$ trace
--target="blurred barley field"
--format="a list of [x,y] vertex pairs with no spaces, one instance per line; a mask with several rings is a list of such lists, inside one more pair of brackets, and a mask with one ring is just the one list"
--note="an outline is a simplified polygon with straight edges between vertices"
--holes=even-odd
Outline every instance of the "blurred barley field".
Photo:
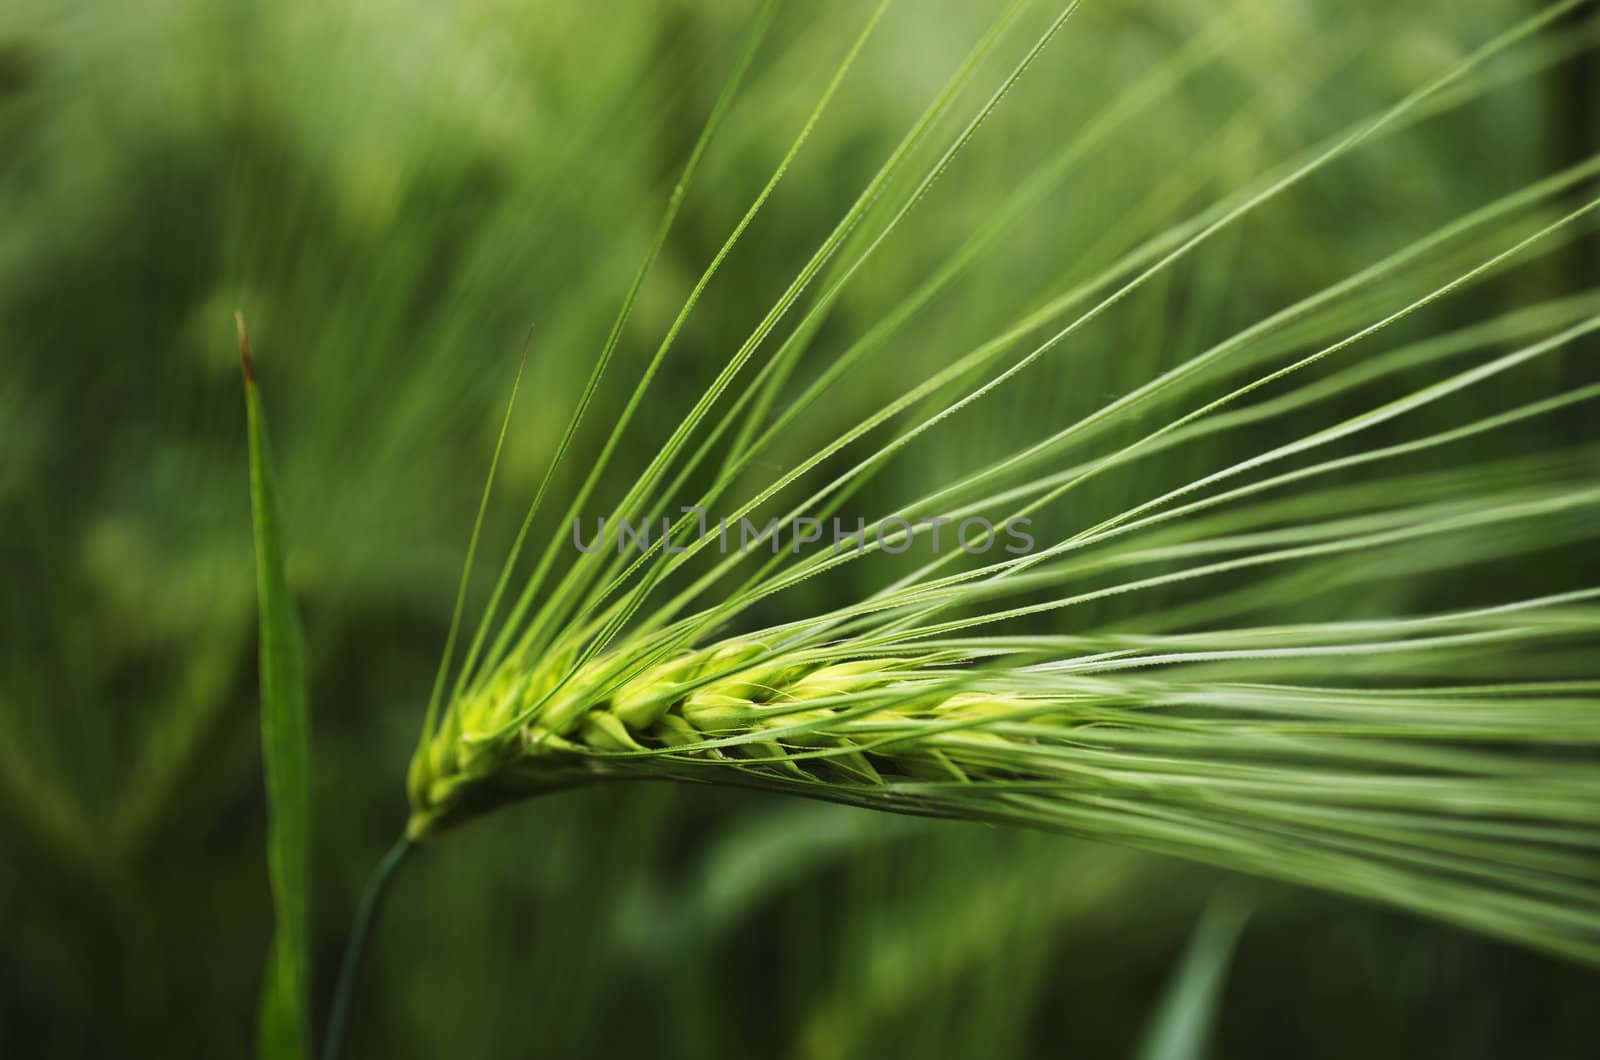
[[[404,778],[448,624],[474,511],[528,328],[535,332],[479,549],[496,560],[509,548],[689,151],[746,39],[755,0],[203,1],[9,0],[0,11],[0,923],[0,1057],[249,1056],[273,911],[265,866],[250,500],[233,310],[245,313],[271,415],[292,586],[304,617],[314,715],[314,1001],[319,1024],[363,879],[407,819]],[[375,938],[347,1055],[605,1057],[1322,1057],[1581,1058],[1600,1049],[1597,969],[1395,910],[1102,843],[972,822],[920,820],[730,788],[649,782],[553,793],[465,826],[406,869]],[[1236,192],[1438,76],[1540,7],[1522,0],[1209,4],[1192,0],[1087,2],[819,324],[814,345],[836,351],[868,333],[1042,173],[1038,194],[826,401],[778,439],[749,472],[767,478],[1051,298],[1099,274],[1141,240]],[[1073,337],[1074,354],[1050,357],[881,470],[873,500],[887,510],[1065,424],[1239,330],[1464,216],[1600,153],[1600,19],[1580,3],[1400,122],[1220,234]],[[1005,5],[899,0],[883,18],[790,170],[699,302],[600,489],[625,490]],[[636,377],[705,267],[780,161],[867,15],[864,4],[782,3],[620,339],[613,372]],[[1408,559],[1405,577],[1275,583],[1274,619],[1364,618],[1471,603],[1485,586],[1532,598],[1595,579],[1593,512],[1546,522],[1539,547],[1483,556],[1470,580]],[[1540,253],[1395,325],[1392,346],[1495,321],[1534,304],[1593,314],[1600,261],[1592,218]],[[1059,535],[1205,472],[1207,458],[1278,445],[1270,425],[1247,423],[1087,488],[1038,518]],[[1163,1052],[1160,1019],[1200,925],[1219,900],[1252,908],[1198,1021]],[[1451,410],[1491,411],[1600,379],[1593,334]],[[1348,320],[1387,313],[1496,250],[1486,235],[1363,296]],[[574,491],[628,397],[623,385],[601,390],[552,489]],[[1547,453],[1595,452],[1593,402],[1518,435]],[[837,607],[878,586],[852,567],[798,587],[783,608]],[[1036,2],[978,77],[992,86],[1061,10]],[[1141,600],[1109,595],[1050,628],[1137,629]],[[1592,175],[1507,232],[1522,237],[1595,196]],[[927,168],[964,119],[953,111],[912,161]],[[1131,437],[1172,411],[1155,407],[1120,428]],[[1515,458],[1487,437],[1468,444],[1473,457]],[[805,386],[822,370],[802,357],[787,387]],[[869,215],[848,245],[866,246],[882,221]],[[1446,491],[1453,463],[1418,464]],[[494,580],[490,561],[469,586],[480,601]]]

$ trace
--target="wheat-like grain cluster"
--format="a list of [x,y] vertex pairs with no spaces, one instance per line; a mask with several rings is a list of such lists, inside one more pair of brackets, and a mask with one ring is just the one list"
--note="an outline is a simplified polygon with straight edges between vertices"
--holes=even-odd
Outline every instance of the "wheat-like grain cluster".
[[[1203,343],[1156,339],[1138,360],[1094,338],[1109,316],[1180,273],[1326,169],[1565,54],[1539,36],[1573,6],[1566,0],[1509,28],[1413,90],[1187,214],[1199,187],[1154,188],[1155,232],[1136,217],[1092,269],[1048,285],[1010,322],[857,419],[834,420],[841,381],[888,345],[1113,130],[1134,130],[1151,101],[1172,98],[1225,40],[1203,35],[1067,140],[902,301],[839,351],[818,338],[840,299],[1079,7],[1066,2],[930,163],[953,107],[1026,5],[1008,5],[664,442],[654,437],[631,484],[596,513],[603,477],[698,300],[803,146],[885,7],[876,7],[767,184],[696,282],[527,574],[522,550],[576,438],[698,161],[740,79],[736,69],[686,166],[458,666],[454,652],[468,581],[466,573],[409,779],[410,837],[421,840],[502,802],[590,779],[644,777],[750,785],[903,812],[1025,824],[1130,844],[1386,902],[1584,959],[1600,960],[1600,698],[1593,653],[1600,591],[1557,557],[1593,544],[1597,448],[1554,425],[1600,397],[1600,383],[1552,385],[1552,364],[1600,334],[1600,296],[1588,279],[1544,302],[1479,296],[1540,255],[1563,255],[1600,214],[1600,157],[1584,159],[1402,239],[1337,280]],[[923,481],[909,503],[879,495],[874,477],[889,462],[1052,358],[1072,369],[1053,381],[1065,415],[1034,435]],[[857,547],[846,552],[730,554],[695,524],[712,511],[732,524],[775,511],[780,526],[863,511]],[[982,516],[994,525],[1038,517],[1038,549],[1023,555],[909,552],[944,523]],[[600,514],[663,530],[637,554],[571,545],[571,527]],[[1088,362],[1117,383],[1092,394],[1077,374]],[[1419,333],[1448,303],[1461,317]],[[810,590],[849,575],[847,596]]]
[[463,809],[585,778],[686,773],[697,761],[726,764],[768,781],[890,791],[897,781],[966,781],[993,768],[995,755],[983,756],[984,746],[1007,738],[974,728],[1028,709],[1023,699],[962,690],[963,673],[929,666],[939,660],[880,657],[827,662],[775,653],[759,641],[735,640],[684,653],[621,677],[618,659],[607,655],[568,672],[570,654],[532,667],[505,664],[480,693],[462,703],[412,767],[413,834],[420,838]]
[[[766,640],[737,639],[659,659],[635,644],[584,660],[568,649],[531,666],[511,658],[474,694],[460,701],[412,761],[410,835],[418,840],[503,802],[585,781],[632,777],[744,784],[900,812],[1019,823],[1149,847],[1404,905],[1585,958],[1600,954],[1594,856],[1560,839],[1592,830],[1600,780],[1572,750],[1600,738],[1586,682],[1445,683],[1460,663],[1459,646],[1513,640],[1547,649],[1593,628],[1592,591],[1507,607],[1384,622],[1241,630],[1163,637],[1084,637],[1073,662],[1033,662],[1064,647],[1045,638],[951,639],[918,651],[850,658],[850,643],[785,651]],[[1381,683],[1361,671],[1375,657],[1425,678]],[[1344,685],[1328,684],[1330,656],[1344,660],[1350,676]],[[1542,756],[1526,735],[1531,724],[1552,734]]]

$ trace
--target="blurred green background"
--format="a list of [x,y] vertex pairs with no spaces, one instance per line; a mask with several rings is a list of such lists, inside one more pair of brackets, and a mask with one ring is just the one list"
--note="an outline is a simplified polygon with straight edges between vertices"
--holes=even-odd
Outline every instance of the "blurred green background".
[[[0,1056],[247,1056],[269,924],[255,690],[253,565],[232,309],[248,316],[272,421],[291,557],[313,662],[319,1018],[362,879],[404,822],[403,774],[438,657],[474,506],[524,331],[538,328],[483,554],[502,555],[757,5],[749,0],[457,0],[140,0],[125,3],[7,0],[0,17],[0,776]],[[1201,913],[1220,888],[1245,888],[1254,904],[1219,1002],[1216,1057],[1589,1057],[1597,1046],[1595,972],[1391,912],[1057,836],[895,818],[732,791],[641,785],[550,796],[477,822],[416,858],[397,885],[355,1012],[351,1056],[980,1057],[1132,1056]],[[826,437],[1148,235],[1414,87],[1534,8],[1512,0],[1210,5],[1194,0],[1090,3],[826,321],[818,345],[836,349],[884,315],[1033,171],[1186,49],[1198,49],[1194,74],[1109,125],[1067,177],[849,383],[848,408],[822,408],[754,470],[768,478]],[[1340,165],[1156,283],[1082,339],[1095,356],[1053,363],[884,473],[886,504],[1065,422],[1163,367],[1447,220],[1594,150],[1593,26],[1569,26],[1527,55],[1485,69],[1482,98]],[[809,255],[1002,5],[904,0],[892,9],[791,172],[690,320],[626,451],[649,454]],[[866,14],[864,4],[785,4],[641,300],[577,453],[597,446],[688,289],[776,165]],[[1503,278],[1484,306],[1558,294],[1581,242]],[[990,85],[1054,12],[1039,4],[981,82]],[[791,605],[837,603],[863,588],[834,578]],[[640,466],[622,458],[606,484],[614,498]],[[1193,454],[1173,454],[1159,473],[1181,479]],[[1446,307],[1416,331],[1460,321]],[[1123,482],[1093,502],[1121,506]]]

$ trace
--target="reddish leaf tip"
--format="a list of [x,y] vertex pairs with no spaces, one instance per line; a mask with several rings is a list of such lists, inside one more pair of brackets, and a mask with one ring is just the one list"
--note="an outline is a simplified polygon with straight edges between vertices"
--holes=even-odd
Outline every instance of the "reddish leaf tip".
[[534,336],[535,328],[535,324],[530,324],[526,333],[519,364],[519,371],[524,367],[531,347]]
[[255,385],[255,373],[249,341],[242,312],[235,310],[235,318],[238,337],[241,366],[244,379],[247,385]]

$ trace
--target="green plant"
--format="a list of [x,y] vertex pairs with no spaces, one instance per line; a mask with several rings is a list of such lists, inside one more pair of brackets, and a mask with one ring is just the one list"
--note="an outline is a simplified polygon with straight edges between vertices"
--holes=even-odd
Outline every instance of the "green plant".
[[[737,553],[702,564],[716,538],[668,503],[713,447],[685,448],[698,427],[714,442],[804,348],[808,317],[717,420],[709,411],[934,123],[1017,9],[1012,8],[947,86],[610,516],[646,511],[673,541],[638,556],[569,553],[566,576],[531,609],[564,539],[559,529],[487,654],[481,626],[444,712],[428,729],[411,768],[412,838],[511,798],[591,779],[644,775],[757,784],[891,810],[1013,821],[1131,842],[1396,903],[1586,959],[1600,957],[1600,901],[1591,854],[1567,841],[1594,833],[1596,787],[1589,761],[1566,757],[1593,744],[1597,731],[1584,640],[1596,628],[1595,589],[1579,588],[1486,605],[1378,618],[1233,625],[1239,612],[1270,614],[1269,598],[1307,582],[1360,581],[1381,564],[1405,578],[1473,562],[1486,541],[1502,559],[1555,546],[1593,517],[1592,449],[1552,447],[1538,461],[1489,459],[1462,471],[1397,472],[1410,455],[1442,450],[1446,467],[1479,436],[1524,437],[1536,420],[1600,395],[1589,385],[1488,414],[1461,398],[1600,329],[1591,295],[1534,310],[1535,328],[1503,330],[1521,316],[1399,346],[1288,391],[1282,386],[1443,299],[1565,239],[1600,202],[1543,215],[1551,197],[1590,178],[1594,162],[1508,195],[1341,282],[1226,338],[1059,431],[902,507],[903,516],[1026,517],[1173,444],[1296,416],[1422,368],[1425,383],[1160,491],[1025,555],[981,562],[953,547],[858,603],[714,642],[707,637],[759,603],[845,564],[887,559],[938,528],[872,522],[857,547],[794,556]],[[1440,77],[1212,210],[1157,237],[1149,261],[1108,277],[1053,303],[838,438],[729,512],[737,521],[896,413],[933,398],[935,411],[866,455],[778,519],[782,527],[812,511],[836,512],[890,455],[1027,368],[1209,239],[1419,109],[1571,7],[1560,4],[1497,38]],[[817,301],[819,314],[918,201],[1073,11],[1069,3]],[[1131,592],[1157,598],[1136,635],[1083,627],[1070,634],[1028,632],[1024,622]],[[739,471],[833,382],[827,373],[764,433],[724,452],[723,468],[696,497],[700,516],[728,495]],[[1358,301],[1470,234],[1489,244],[1378,313]],[[1060,462],[1159,402],[1191,403],[1064,469]],[[1381,445],[1364,441],[1460,401],[1467,422]],[[1048,337],[955,400],[933,396],[991,365],[1047,320]],[[1234,378],[1208,399],[1196,385],[1219,368]],[[1311,352],[1284,359],[1293,327]]]
[[[997,330],[858,420],[837,423],[836,395],[1098,143],[1219,53],[1225,21],[1084,128],[983,219],[965,244],[839,354],[816,355],[831,316],[1036,64],[1079,6],[1061,5],[1013,53],[979,105],[957,108],[1031,10],[1021,2],[1004,9],[665,439],[641,449],[643,468],[600,525],[633,519],[663,530],[641,552],[568,546],[694,309],[818,127],[888,4],[869,15],[786,152],[689,292],[558,518],[545,511],[688,189],[769,24],[769,3],[693,150],[458,665],[455,648],[491,490],[485,488],[442,662],[408,780],[415,842],[501,803],[590,780],[647,777],[746,785],[901,812],[1023,824],[1121,842],[1400,906],[1583,961],[1600,961],[1600,784],[1593,769],[1600,728],[1593,649],[1599,595],[1569,558],[1594,540],[1596,445],[1565,428],[1600,385],[1542,366],[1582,358],[1600,324],[1596,291],[1527,278],[1591,237],[1597,158],[1513,185],[1423,232],[1402,227],[1358,268],[1252,320],[1154,340],[1105,398],[1076,404],[1052,434],[975,448],[962,471],[932,474],[909,498],[875,496],[871,484],[886,466],[1016,380],[1105,337],[1097,329],[1188,269],[1253,224],[1364,151],[1570,57],[1576,46],[1550,29],[1579,5],[1568,1],[1513,25],[1402,97],[1342,126],[1187,215],[1147,225],[1142,212]],[[701,519],[724,509],[727,523],[865,518],[858,547],[724,553]],[[1009,556],[934,545],[937,519],[1050,525],[1040,548]],[[849,604],[808,607],[811,587],[847,572],[878,583]],[[1152,217],[1193,197],[1181,181],[1151,191]],[[527,573],[522,550],[536,527],[549,535]]]

